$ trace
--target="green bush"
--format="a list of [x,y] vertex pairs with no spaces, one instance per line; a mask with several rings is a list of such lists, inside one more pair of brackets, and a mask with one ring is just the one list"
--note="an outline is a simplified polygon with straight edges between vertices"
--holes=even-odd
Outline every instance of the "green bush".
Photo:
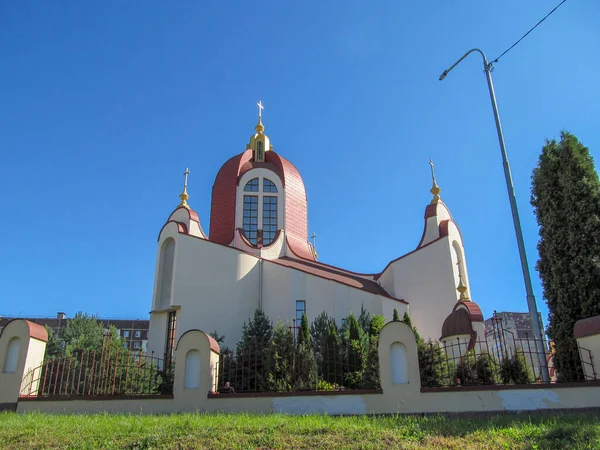
[[528,369],[524,356],[522,352],[518,352],[515,356],[504,358],[500,365],[500,377],[503,383],[508,384],[512,383],[517,384],[527,384],[530,380]]

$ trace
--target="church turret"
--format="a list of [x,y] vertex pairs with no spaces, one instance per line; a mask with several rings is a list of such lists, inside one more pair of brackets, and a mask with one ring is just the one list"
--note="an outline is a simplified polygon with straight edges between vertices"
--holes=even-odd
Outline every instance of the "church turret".
[[264,134],[265,128],[262,122],[262,111],[264,108],[261,101],[257,102],[258,110],[258,122],[255,128],[256,133],[251,137],[247,148],[253,151],[253,161],[258,162],[265,162],[265,152],[274,150],[273,149],[268,136]]
[[304,183],[297,169],[287,160],[275,152],[265,131],[262,119],[263,103],[258,101],[258,122],[247,146],[246,151],[228,160],[220,169],[213,184],[210,225],[210,241],[232,246],[268,259],[276,259],[284,256],[312,260],[316,260],[316,254],[308,240],[307,203]]
[[[452,308],[460,298],[466,302],[470,293],[462,236],[447,207],[440,197],[441,191],[436,179],[433,163],[430,159],[432,197],[425,209],[425,225],[421,239],[415,250],[390,262],[378,277],[382,287],[394,297],[406,299],[411,306],[411,319],[421,334],[426,338],[438,339],[441,327],[448,314],[448,310]],[[459,285],[460,291],[456,290]]]
[[206,239],[206,235],[204,233],[200,224],[200,220],[197,212],[190,208],[188,203],[189,197],[187,190],[188,178],[190,171],[186,168],[184,174],[184,180],[182,192],[179,196],[180,202],[176,209],[172,212],[167,221],[161,230],[159,237],[159,242],[166,229],[171,224],[176,227],[179,233],[187,234],[189,235]]
[[473,350],[478,354],[485,351],[485,330],[483,316],[481,309],[477,304],[467,297],[466,292],[466,287],[462,280],[462,276],[459,276],[459,283],[456,289],[459,293],[459,299],[456,303],[451,313],[445,320],[442,326],[441,331],[440,341],[445,344],[446,351],[449,357],[454,359],[463,355],[468,351]]

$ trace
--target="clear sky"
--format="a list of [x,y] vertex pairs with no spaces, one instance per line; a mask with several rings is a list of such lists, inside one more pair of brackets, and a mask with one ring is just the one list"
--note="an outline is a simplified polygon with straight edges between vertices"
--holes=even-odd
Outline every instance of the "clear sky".
[[[478,45],[493,60],[556,5],[558,0],[473,1],[446,2],[350,1],[175,2],[144,1],[60,2],[5,1],[0,3],[0,182],[2,250],[0,314],[41,316],[81,310],[109,317],[145,318],[150,308],[159,229],[177,204],[185,167],[190,167],[189,200],[208,232],[211,189],[217,171],[229,157],[244,151],[256,121],[256,101],[264,103],[264,124],[276,151],[294,163],[305,180],[309,202],[309,232],[316,232],[319,260],[359,272],[380,272],[389,261],[416,248],[422,233],[424,209],[431,197],[428,158],[433,158],[441,194],[463,234],[473,299],[480,304],[486,317],[495,310],[525,311],[527,307],[494,122],[480,57],[472,54],[441,83],[437,77],[466,51]],[[538,229],[529,202],[531,173],[546,138],[557,137],[562,129],[570,130],[597,156],[600,151],[600,57],[600,1],[569,0],[497,64],[493,73],[538,304],[545,320],[547,311],[536,271]]]

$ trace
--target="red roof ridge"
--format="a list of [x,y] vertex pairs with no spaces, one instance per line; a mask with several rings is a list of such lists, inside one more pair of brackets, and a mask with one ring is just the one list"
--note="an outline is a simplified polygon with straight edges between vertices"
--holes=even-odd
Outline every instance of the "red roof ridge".
[[349,273],[339,268],[318,262],[292,258],[284,257],[273,260],[267,260],[267,261],[295,269],[322,278],[337,282],[364,291],[391,299],[405,304],[409,304],[405,300],[394,297],[387,292],[377,281],[355,274]]
[[[316,260],[304,260],[303,262],[316,265],[323,266],[346,273],[346,274],[358,276],[366,279],[370,281],[375,281],[374,277],[378,275],[377,273],[364,273],[356,272],[336,266],[329,264]],[[279,259],[294,259],[287,256],[285,256]]]

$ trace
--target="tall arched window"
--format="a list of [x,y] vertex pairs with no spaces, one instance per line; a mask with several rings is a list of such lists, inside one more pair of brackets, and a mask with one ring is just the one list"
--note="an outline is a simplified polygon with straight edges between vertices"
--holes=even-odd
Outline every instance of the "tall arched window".
[[457,278],[462,278],[464,284],[467,285],[467,281],[465,271],[465,266],[463,253],[460,245],[457,241],[453,241],[453,249],[455,253],[456,263],[457,268],[455,273],[457,276]]
[[257,246],[261,240],[262,245],[268,245],[272,243],[275,237],[278,227],[278,189],[276,184],[267,178],[262,178],[262,190],[259,178],[254,178],[246,183],[244,187],[244,192],[256,192],[256,195],[248,194],[243,196],[243,211],[242,228],[247,239],[251,244]]
[[170,301],[173,277],[175,242],[173,238],[167,238],[161,246],[158,281],[157,304],[157,309],[162,310],[166,309],[170,307]]

